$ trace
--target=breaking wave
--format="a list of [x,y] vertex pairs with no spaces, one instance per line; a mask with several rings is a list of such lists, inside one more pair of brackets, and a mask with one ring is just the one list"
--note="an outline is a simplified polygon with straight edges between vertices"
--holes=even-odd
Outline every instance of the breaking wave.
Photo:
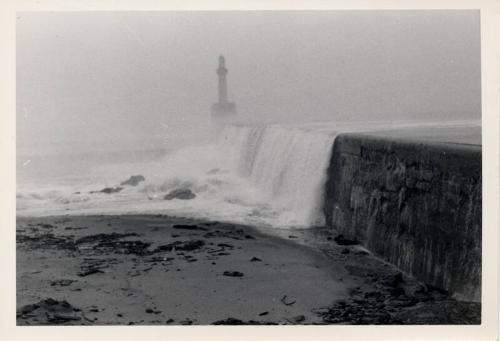
[[[292,127],[272,126],[226,126],[219,134],[215,143],[202,146],[185,147],[171,152],[160,159],[147,162],[109,164],[91,168],[89,173],[79,179],[73,175],[70,181],[57,185],[45,183],[45,186],[18,186],[17,197],[17,214],[24,215],[82,214],[156,213],[222,220],[248,224],[282,227],[305,227],[322,224],[322,190],[334,136],[333,132],[325,133]],[[131,174],[143,174],[147,180],[135,187],[125,186],[118,193],[106,194],[98,191],[106,186],[116,186]],[[190,200],[162,200],[169,191],[182,188],[191,190],[197,196]]]
[[[386,131],[392,127],[392,135],[409,137],[412,132],[446,142],[447,137],[443,130],[433,131],[434,126],[447,126],[450,133],[464,135],[468,131],[480,131],[480,123],[458,121],[446,123],[404,123],[372,122],[350,123],[328,122],[305,124],[272,125],[260,126],[228,125],[221,130],[214,142],[199,146],[188,146],[166,152],[140,152],[127,150],[125,155],[91,156],[70,155],[67,159],[60,158],[18,159],[17,215],[34,216],[70,214],[128,214],[155,213],[283,228],[308,227],[323,224],[323,190],[336,132]],[[163,200],[172,190],[190,190],[195,196],[189,200]],[[142,174],[146,180],[133,187],[119,184],[131,175]],[[121,190],[111,193],[99,192],[105,187],[115,188],[121,186]]]

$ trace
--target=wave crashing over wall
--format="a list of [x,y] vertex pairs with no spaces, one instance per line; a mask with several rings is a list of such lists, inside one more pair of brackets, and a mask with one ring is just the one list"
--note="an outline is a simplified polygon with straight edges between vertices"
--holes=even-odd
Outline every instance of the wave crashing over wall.
[[[18,215],[91,214],[157,213],[284,228],[307,227],[324,224],[323,205],[323,193],[327,169],[335,135],[332,131],[326,132],[298,126],[269,125],[265,126],[224,126],[213,144],[185,147],[171,152],[160,159],[149,162],[110,163],[92,166],[90,174],[70,174],[68,178],[53,185],[45,182],[36,186],[32,183],[19,186],[17,194]],[[126,187],[120,192],[111,194],[91,193],[104,187],[118,184],[132,174],[143,174],[147,180],[136,187]],[[197,195],[193,200],[163,200],[165,195],[176,188],[188,188]]]
[[326,173],[334,138],[331,134],[320,133],[296,128],[277,126],[249,127],[240,126],[229,126],[224,129],[219,142],[223,149],[232,151],[235,168],[239,175],[246,179],[255,187],[262,197],[263,202],[267,203],[277,215],[274,225],[281,226],[299,226],[306,227],[324,224],[323,207],[323,192],[326,179]]

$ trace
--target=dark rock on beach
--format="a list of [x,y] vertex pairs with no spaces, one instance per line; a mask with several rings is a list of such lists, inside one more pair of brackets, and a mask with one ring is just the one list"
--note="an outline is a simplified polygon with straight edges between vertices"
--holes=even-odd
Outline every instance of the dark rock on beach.
[[341,234],[334,238],[334,241],[339,245],[346,246],[351,245],[355,245],[359,244],[359,241],[355,239],[348,239]]
[[[97,192],[101,193],[110,194],[119,192],[124,189],[121,187],[107,187],[103,189]],[[89,193],[93,194],[91,193],[96,193],[95,191],[93,191]]]
[[120,183],[121,186],[126,186],[124,185],[131,186],[136,186],[141,182],[145,181],[145,177],[141,175],[132,175],[130,178]]
[[197,196],[189,189],[176,189],[171,191],[166,195],[164,196],[164,200],[170,200],[175,199],[188,200],[193,199]]

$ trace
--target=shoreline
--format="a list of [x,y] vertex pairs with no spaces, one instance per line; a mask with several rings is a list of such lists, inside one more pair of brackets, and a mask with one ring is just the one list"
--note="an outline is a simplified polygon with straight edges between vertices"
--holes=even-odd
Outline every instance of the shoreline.
[[332,230],[325,228],[271,231],[267,229],[221,222],[160,215],[93,215],[85,216],[17,217],[16,230],[17,254],[17,325],[138,325],[284,324],[480,324],[480,303],[457,302],[447,294],[420,283],[369,253],[358,245],[339,245]]

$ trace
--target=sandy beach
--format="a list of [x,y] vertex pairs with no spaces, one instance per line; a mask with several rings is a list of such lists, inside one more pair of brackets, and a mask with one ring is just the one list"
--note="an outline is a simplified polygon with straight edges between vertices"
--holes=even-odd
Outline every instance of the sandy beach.
[[120,216],[67,216],[36,218],[19,217],[17,221],[17,325],[156,325],[264,324],[480,324],[480,304],[456,301],[443,292],[417,282],[370,254],[355,243],[322,228],[298,230],[269,230],[231,224],[155,215],[124,215]]

